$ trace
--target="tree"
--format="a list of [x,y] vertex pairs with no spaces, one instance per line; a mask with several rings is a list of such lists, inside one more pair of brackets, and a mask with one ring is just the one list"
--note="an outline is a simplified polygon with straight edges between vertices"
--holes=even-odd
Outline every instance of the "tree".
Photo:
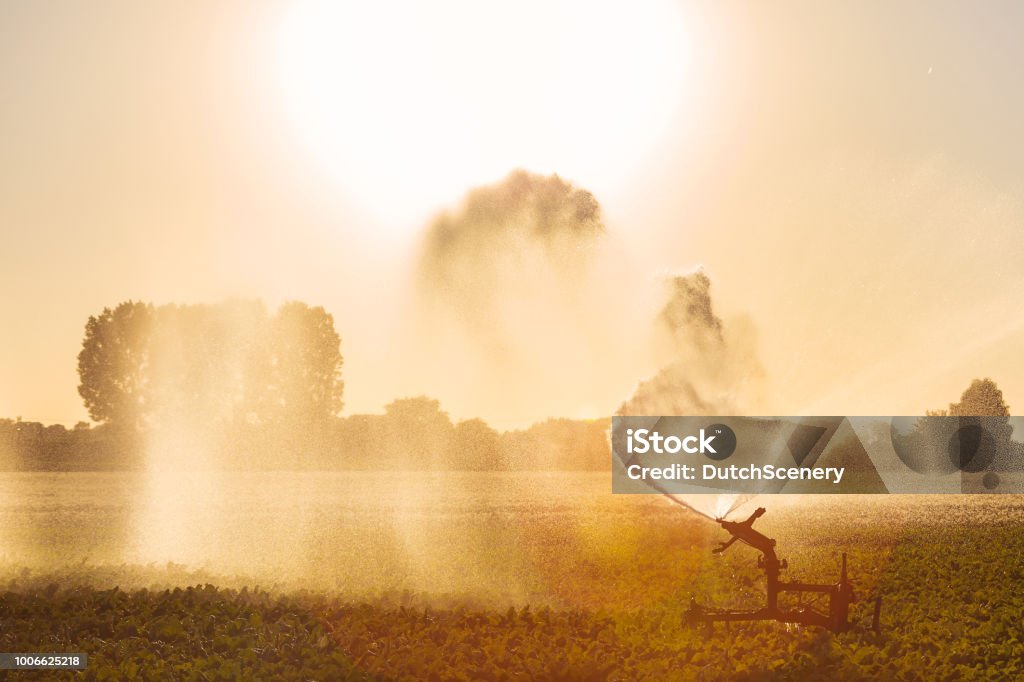
[[384,417],[388,439],[387,444],[387,453],[398,465],[414,468],[434,468],[441,465],[451,442],[453,427],[448,414],[441,409],[439,401],[423,396],[398,399],[386,406]]
[[451,467],[455,469],[492,471],[504,468],[498,433],[481,419],[475,418],[459,422],[455,426],[449,456]]
[[152,332],[154,314],[152,305],[139,302],[127,301],[112,309],[106,307],[99,316],[91,316],[87,322],[82,349],[78,357],[79,391],[91,418],[98,422],[107,422],[127,429],[138,429],[145,425],[150,407],[148,373],[150,358],[150,336]]
[[295,422],[323,422],[337,414],[342,407],[343,382],[341,378],[342,356],[340,352],[340,338],[334,328],[333,317],[321,307],[312,307],[300,302],[288,302],[280,307],[271,324],[272,382],[272,395],[282,417]]
[[1002,392],[991,378],[973,380],[969,387],[962,394],[959,402],[950,404],[948,412],[950,416],[1010,417],[1010,407],[1005,403]]
[[79,392],[93,420],[136,430],[161,426],[177,430],[186,428],[197,433],[209,427],[231,423],[289,422],[300,430],[335,416],[342,406],[340,338],[334,328],[333,319],[324,309],[297,302],[285,303],[272,318],[260,302],[232,301],[216,305],[159,306],[128,301],[88,319],[78,365],[80,380]]
[[1011,439],[1013,429],[1009,422],[1010,410],[995,382],[989,378],[974,380],[962,394],[959,402],[950,403],[948,409],[926,411],[926,416],[916,421],[913,431],[905,436],[893,434],[893,443],[900,458],[917,471],[936,471],[945,472],[958,468],[970,471],[983,470],[993,460],[999,462],[1014,450]]

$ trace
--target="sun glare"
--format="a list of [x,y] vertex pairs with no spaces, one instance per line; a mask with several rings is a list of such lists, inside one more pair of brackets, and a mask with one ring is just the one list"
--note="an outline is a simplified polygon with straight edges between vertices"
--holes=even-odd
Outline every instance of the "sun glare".
[[682,14],[670,0],[640,0],[630,3],[592,3],[581,0],[531,0],[490,4],[469,0],[350,2],[299,0],[285,16],[280,43],[280,74],[288,115],[298,134],[349,196],[380,217],[405,221],[450,203],[471,186],[495,180],[515,168],[558,173],[597,191],[615,186],[664,134],[679,104],[686,76],[687,44]]

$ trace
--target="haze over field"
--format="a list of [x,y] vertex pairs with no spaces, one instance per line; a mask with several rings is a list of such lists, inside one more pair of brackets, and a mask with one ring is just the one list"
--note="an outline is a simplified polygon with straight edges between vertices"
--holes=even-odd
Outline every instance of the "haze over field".
[[[9,2],[0,7],[0,268],[4,329],[0,336],[0,415],[71,424],[87,416],[77,395],[76,359],[87,317],[128,298],[164,304],[263,298],[271,308],[293,298],[324,306],[334,317],[345,358],[345,413],[378,412],[393,398],[427,393],[458,418],[482,417],[502,429],[548,417],[607,416],[683,358],[702,369],[687,374],[714,409],[766,413],[913,414],[946,402],[977,376],[997,377],[1010,406],[1024,405],[1022,286],[1024,282],[1024,142],[1018,133],[1024,98],[1017,84],[1023,8],[1010,2],[978,8],[953,2],[862,5],[649,2],[622,12],[585,3],[527,3],[485,13],[462,1],[436,3],[427,17],[408,2],[370,10],[315,1],[234,6],[110,1],[86,6]],[[473,203],[519,167],[544,179],[556,172],[587,200],[553,244],[521,239],[506,223],[526,209],[511,202],[500,220],[473,218]],[[724,335],[697,359],[664,338],[657,316],[700,267],[710,282],[708,296]],[[453,252],[440,245],[441,225],[466,235]],[[709,369],[707,352],[726,358],[723,371]]]

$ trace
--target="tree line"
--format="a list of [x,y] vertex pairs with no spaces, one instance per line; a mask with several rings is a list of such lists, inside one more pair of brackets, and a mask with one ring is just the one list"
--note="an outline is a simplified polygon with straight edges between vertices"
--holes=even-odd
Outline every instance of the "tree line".
[[[271,312],[259,301],[231,301],[214,305],[162,305],[128,301],[88,318],[78,362],[79,392],[95,425],[81,422],[73,428],[0,418],[0,470],[135,470],[153,463],[229,469],[608,470],[611,460],[608,438],[609,420],[550,419],[520,430],[498,432],[480,418],[454,422],[437,401],[424,396],[396,399],[380,414],[338,415],[343,405],[341,340],[330,313],[301,302],[288,302]],[[1016,469],[1024,455],[1024,444],[1011,439],[1010,410],[994,380],[980,378],[946,409],[927,412],[908,434],[893,434],[894,445],[914,452],[948,448],[958,424],[940,417],[987,417],[978,436],[993,454],[987,461]],[[975,444],[963,442],[954,451],[976,450]],[[960,429],[957,439],[973,432]]]
[[609,420],[551,419],[522,430],[498,432],[480,418],[454,422],[436,400],[423,396],[398,399],[386,406],[384,413],[338,417],[343,404],[342,355],[332,316],[320,307],[289,301],[273,312],[257,301],[233,301],[212,305],[164,305],[127,301],[88,318],[78,359],[79,391],[94,425],[82,422],[71,429],[18,420],[0,420],[0,470],[117,470],[141,468],[161,457],[160,464],[233,469],[443,469],[478,470],[561,469],[605,470],[610,466]]
[[[315,470],[460,470],[481,471],[548,470],[607,470],[612,460],[607,439],[610,419],[584,420],[553,418],[523,429],[499,432],[479,418],[453,422],[433,398],[415,397],[393,401],[383,414],[363,414],[331,418],[314,438],[286,440],[257,425],[243,425],[224,429],[214,441],[218,446],[206,449],[204,464],[212,468],[242,470],[310,469]],[[93,425],[83,422],[71,427],[0,418],[0,471],[98,471],[139,469],[146,463],[138,448],[145,448],[145,440],[130,439],[107,424]]]

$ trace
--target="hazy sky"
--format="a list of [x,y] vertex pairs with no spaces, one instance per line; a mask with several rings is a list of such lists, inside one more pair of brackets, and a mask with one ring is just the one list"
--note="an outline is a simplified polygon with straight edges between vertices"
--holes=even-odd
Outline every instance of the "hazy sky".
[[[595,192],[623,257],[647,273],[705,268],[723,318],[747,317],[755,330],[772,413],[911,414],[955,400],[973,377],[992,376],[1018,414],[1024,402],[1024,134],[1024,88],[1024,5],[1015,2],[639,3],[637,9],[586,11],[589,3],[435,3],[413,11],[399,1],[374,12],[282,3],[66,2],[7,0],[0,8],[0,415],[69,424],[86,416],[77,395],[76,357],[87,317],[128,298],[164,302],[217,302],[227,297],[298,298],[328,308],[343,338],[347,412],[376,411],[393,397],[426,392],[472,417],[456,386],[417,384],[403,333],[418,239],[435,209],[457,203],[465,188],[495,181],[516,166],[560,174]],[[617,385],[604,392],[538,405],[537,415],[482,414],[499,425],[549,413],[612,412]]]

